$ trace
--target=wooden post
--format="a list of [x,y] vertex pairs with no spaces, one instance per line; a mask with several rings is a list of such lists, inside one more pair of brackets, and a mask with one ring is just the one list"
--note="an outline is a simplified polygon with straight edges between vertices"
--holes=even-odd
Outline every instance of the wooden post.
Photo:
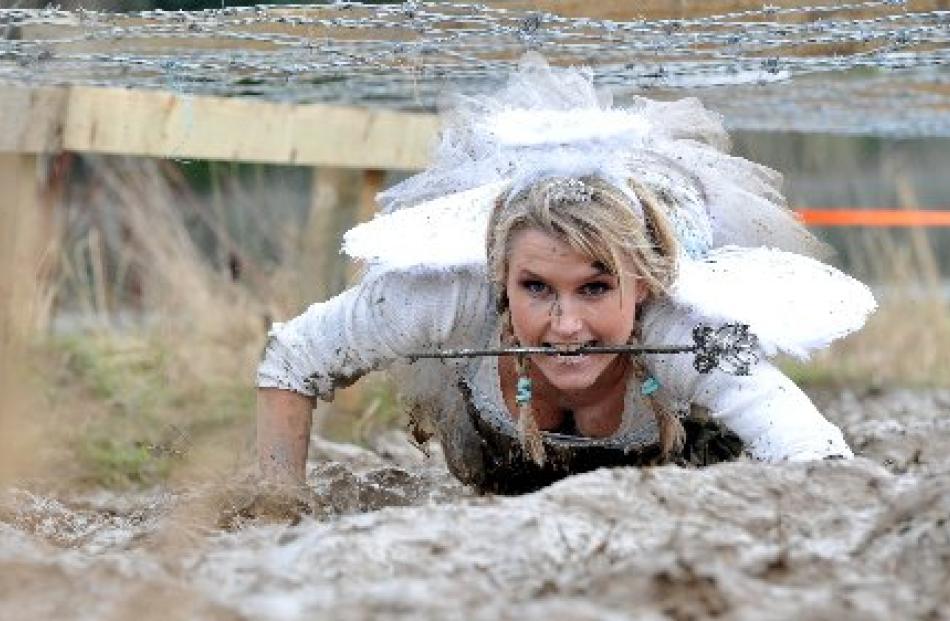
[[44,327],[48,317],[45,288],[42,281],[44,250],[44,216],[39,188],[38,155],[0,154],[0,281],[0,484],[13,477],[28,461],[28,424],[35,411],[31,411],[28,377],[23,358],[26,344],[37,328]]
[[[386,176],[386,172],[382,170],[372,169],[362,171],[359,198],[355,211],[355,216],[350,222],[348,228],[360,223],[371,220],[377,214],[376,197],[383,188]],[[347,268],[348,280],[353,281],[359,274],[361,267],[354,263],[349,263]]]
[[50,207],[40,190],[39,156],[31,154],[0,154],[0,216],[0,340],[11,346],[21,343],[48,326],[50,294],[48,278],[49,253],[53,246],[53,231]]
[[[339,254],[342,234],[357,223],[371,219],[376,213],[375,197],[382,188],[385,181],[385,171],[372,169],[363,171],[337,168],[322,168],[314,174],[311,209],[305,244],[311,263],[319,265],[321,269],[313,271],[324,275],[320,300],[340,292],[358,276],[359,266],[347,263],[345,258]],[[358,413],[365,403],[365,392],[359,383],[339,391],[333,409],[349,414]]]
[[363,180],[361,187],[360,202],[357,218],[359,222],[364,222],[373,218],[376,214],[376,197],[378,193],[382,191],[387,173],[383,170],[370,169],[362,172]]
[[302,234],[299,270],[307,277],[301,291],[307,303],[326,299],[342,291],[347,284],[345,265],[339,253],[341,237],[353,219],[353,213],[359,200],[359,172],[349,169],[325,167],[313,170],[312,176],[310,208],[305,230]]

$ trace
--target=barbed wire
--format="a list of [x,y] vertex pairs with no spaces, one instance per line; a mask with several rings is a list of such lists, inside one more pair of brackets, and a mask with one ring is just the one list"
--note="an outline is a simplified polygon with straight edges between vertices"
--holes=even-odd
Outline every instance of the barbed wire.
[[639,18],[627,21],[574,17],[517,8],[510,3],[409,2],[384,5],[356,2],[238,7],[189,12],[156,10],[131,13],[12,9],[0,10],[0,81],[29,85],[68,84],[154,88],[193,94],[260,97],[293,102],[325,102],[431,110],[446,89],[464,92],[494,87],[526,50],[538,50],[556,64],[587,64],[594,68],[597,81],[622,96],[635,92],[667,97],[697,94],[724,114],[730,126],[834,132],[950,136],[950,14],[938,0],[871,0],[862,2],[774,6],[677,18]]

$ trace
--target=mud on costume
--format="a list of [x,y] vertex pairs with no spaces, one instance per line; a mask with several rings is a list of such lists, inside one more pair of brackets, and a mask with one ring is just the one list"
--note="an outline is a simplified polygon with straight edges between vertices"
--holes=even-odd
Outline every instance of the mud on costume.
[[[876,306],[868,287],[807,255],[820,251],[820,244],[793,218],[779,191],[779,174],[725,152],[728,141],[719,119],[693,99],[667,103],[635,98],[629,107],[616,107],[594,88],[589,70],[551,68],[538,56],[527,56],[504,90],[489,96],[458,98],[444,115],[445,125],[430,168],[380,195],[381,215],[346,233],[344,251],[367,266],[360,284],[272,329],[257,384],[331,400],[334,390],[377,368],[389,368],[419,425],[431,429],[442,443],[452,472],[464,482],[499,492],[527,490],[572,472],[619,463],[641,463],[655,456],[655,430],[636,382],[628,386],[622,425],[612,437],[600,440],[547,432],[542,435],[551,459],[544,468],[532,468],[521,456],[515,426],[501,397],[496,358],[406,361],[405,355],[425,350],[498,346],[501,330],[486,267],[485,242],[489,216],[500,196],[512,196],[542,179],[600,177],[626,192],[634,210],[641,204],[626,182],[632,177],[663,200],[681,246],[678,275],[668,295],[649,299],[643,306],[640,327],[644,344],[686,344],[696,323],[745,322],[758,337],[764,355],[782,352],[801,357],[860,327]],[[746,378],[719,372],[697,374],[688,355],[652,355],[643,358],[661,387],[657,396],[677,412],[702,407],[712,423],[688,419],[687,459],[695,463],[727,456],[741,444],[751,458],[772,461],[852,456],[838,429],[823,418],[806,396],[770,363],[760,362]],[[709,435],[716,422],[733,433]]]

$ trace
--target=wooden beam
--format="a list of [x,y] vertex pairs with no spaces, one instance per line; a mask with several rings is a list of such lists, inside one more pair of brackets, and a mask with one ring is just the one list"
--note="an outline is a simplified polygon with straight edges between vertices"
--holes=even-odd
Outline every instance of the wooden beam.
[[220,160],[361,169],[414,170],[426,167],[430,145],[437,134],[438,122],[434,115],[317,104],[296,105],[247,99],[181,95],[169,92],[106,88],[72,87],[32,89],[0,88],[0,152],[51,153],[62,151],[172,158]]
[[309,274],[308,282],[300,286],[306,300],[320,300],[327,299],[343,290],[347,283],[346,263],[339,256],[342,234],[353,225],[354,215],[360,199],[362,171],[326,167],[313,170],[311,185],[311,199],[310,208],[300,247],[300,268],[302,273]]
[[50,246],[51,224],[47,207],[42,199],[39,182],[39,156],[25,154],[0,154],[0,215],[0,344],[5,349],[16,349],[39,329],[45,328],[48,320],[49,302],[45,264]]

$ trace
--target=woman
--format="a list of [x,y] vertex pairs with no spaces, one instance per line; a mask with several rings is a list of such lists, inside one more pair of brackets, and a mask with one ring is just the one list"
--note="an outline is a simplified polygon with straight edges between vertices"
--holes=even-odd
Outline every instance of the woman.
[[359,285],[273,329],[259,373],[258,445],[263,473],[271,479],[303,480],[314,397],[324,398],[373,369],[386,367],[397,376],[417,426],[438,435],[451,470],[462,481],[490,491],[522,491],[592,467],[675,457],[682,450],[683,430],[678,413],[696,405],[738,436],[750,457],[770,461],[852,456],[838,429],[825,420],[794,383],[765,361],[747,376],[697,372],[688,354],[630,354],[495,356],[410,361],[415,353],[470,347],[536,346],[571,349],[636,343],[689,344],[696,324],[736,321],[752,326],[766,355],[782,350],[799,356],[859,327],[875,306],[868,290],[855,280],[798,253],[819,246],[783,206],[773,172],[722,152],[725,138],[718,120],[693,100],[665,104],[639,99],[631,109],[614,109],[593,87],[589,72],[550,68],[539,57],[528,57],[499,94],[459,100],[447,121],[433,167],[381,196],[385,214],[347,234],[345,250],[369,266]]

